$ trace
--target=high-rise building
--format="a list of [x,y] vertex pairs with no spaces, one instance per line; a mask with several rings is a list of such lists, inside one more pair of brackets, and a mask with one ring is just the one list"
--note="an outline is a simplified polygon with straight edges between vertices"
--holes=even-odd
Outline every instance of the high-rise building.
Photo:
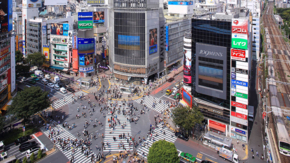
[[148,79],[156,77],[164,70],[165,37],[165,26],[164,28],[165,20],[163,14],[163,1],[153,1],[135,0],[134,2],[125,0],[113,0],[109,2],[110,7],[109,16],[109,36],[110,58],[110,66],[115,77],[127,81],[139,81],[143,80],[147,83]]
[[0,113],[5,114],[7,110],[7,105],[9,101],[12,97],[13,95],[16,91],[16,84],[15,63],[15,38],[16,37],[11,34],[12,30],[13,19],[12,18],[12,0],[0,0],[0,9],[4,14],[0,14],[0,70]]

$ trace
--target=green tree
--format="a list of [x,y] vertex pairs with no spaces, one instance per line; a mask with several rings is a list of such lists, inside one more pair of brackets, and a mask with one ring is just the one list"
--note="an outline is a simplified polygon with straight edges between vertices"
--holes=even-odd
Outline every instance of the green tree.
[[26,62],[30,64],[30,66],[38,66],[38,67],[42,66],[45,60],[45,56],[40,52],[35,52],[37,53],[28,54],[27,59],[26,57]]
[[27,158],[26,156],[25,156],[22,161],[22,163],[28,163]]
[[12,104],[9,106],[8,111],[16,116],[21,119],[23,118],[24,119],[23,121],[24,125],[28,120],[30,116],[50,106],[51,103],[48,96],[48,92],[42,91],[40,87],[36,87],[32,86],[33,87],[25,88],[23,91],[19,92],[13,100]]
[[33,152],[30,157],[30,162],[33,163],[35,160],[35,156]]
[[184,107],[180,105],[179,106],[172,110],[173,115],[173,119],[174,123],[180,127],[181,129],[187,133],[188,133],[188,131],[192,130],[195,125],[198,124],[202,124],[202,122],[204,119],[203,114],[199,111],[197,107],[193,107],[192,109],[188,107]]
[[1,115],[0,116],[0,130],[1,132],[4,127],[5,125],[5,117]]
[[42,150],[40,148],[38,151],[37,158],[38,160],[42,158]]
[[168,142],[164,140],[159,140],[159,141],[152,143],[154,144],[150,147],[148,156],[147,161],[148,159],[148,163],[179,163],[179,159],[177,150],[174,144],[175,143]]
[[15,55],[16,63],[24,61],[23,60],[23,55],[19,50],[15,52]]
[[16,163],[20,163],[20,160],[18,159],[17,158]]

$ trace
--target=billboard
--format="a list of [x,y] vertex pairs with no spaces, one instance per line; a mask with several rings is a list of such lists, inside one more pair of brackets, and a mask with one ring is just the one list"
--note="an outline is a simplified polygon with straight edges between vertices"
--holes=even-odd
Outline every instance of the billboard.
[[95,5],[105,4],[105,0],[87,0],[87,4],[97,4]]
[[78,68],[78,50],[77,49],[73,49],[72,52],[72,64],[73,70],[78,70],[79,66]]
[[190,93],[186,92],[186,90],[182,88],[182,98],[188,105],[188,106],[192,107],[192,97]]
[[168,5],[193,5],[193,1],[168,1]]
[[15,36],[12,36],[11,39],[11,92],[15,92],[14,91],[16,88],[16,81],[15,66]]
[[78,21],[78,29],[89,29],[93,28],[93,21],[91,20],[89,21]]
[[23,0],[22,5],[23,6],[29,8],[38,8],[42,7],[42,0]]
[[248,35],[248,20],[246,19],[232,19],[232,33],[235,34],[233,33],[238,34],[244,34]]
[[94,54],[95,50],[95,39],[93,38],[78,38],[78,53],[79,55],[83,55]]
[[158,51],[157,46],[157,28],[156,28],[149,30],[149,54],[153,54],[157,52]]
[[51,32],[51,35],[59,35],[68,36],[69,24],[62,24],[56,23],[52,23],[51,26],[51,30],[50,28]]
[[170,27],[166,26],[166,51],[170,50],[169,49],[169,28]]
[[90,55],[79,55],[79,65],[83,66],[87,66],[88,65],[93,64],[93,54],[88,54]]
[[235,48],[247,50],[248,48],[248,40],[247,39],[239,38],[232,38],[232,48]]
[[237,4],[237,0],[227,0],[227,4]]
[[44,5],[47,5],[45,6],[50,5],[67,5],[67,0],[45,0]]
[[215,5],[215,0],[206,0],[206,5]]
[[196,76],[195,80],[196,92],[214,97],[226,100],[227,84],[226,86],[227,72],[227,49],[226,47],[204,44],[200,43],[196,43],[196,68],[195,70]]
[[118,47],[119,49],[134,50],[140,50],[140,36],[134,36],[122,35],[118,35]]
[[105,19],[104,15],[104,11],[100,11],[96,12],[93,12],[93,23],[104,23],[104,17]]
[[193,83],[192,82],[191,72],[192,60],[192,53],[190,49],[184,49],[183,54],[184,52],[183,60],[184,58],[183,65],[184,81],[184,83],[189,84]]
[[74,37],[72,39],[72,43],[73,49],[77,49],[78,48],[77,45],[77,36],[75,35],[71,36]]
[[86,21],[93,20],[93,12],[78,12],[78,21]]
[[94,70],[94,66],[90,66],[88,67],[79,67],[79,71],[82,72],[86,72],[87,73],[95,71]]
[[233,60],[246,61],[246,57],[248,52],[248,50],[243,50],[235,49],[231,49],[231,59]]
[[0,33],[7,32],[8,32],[12,30],[12,0],[0,0]]
[[49,46],[45,45],[43,45],[43,53],[45,57],[46,60],[49,60]]

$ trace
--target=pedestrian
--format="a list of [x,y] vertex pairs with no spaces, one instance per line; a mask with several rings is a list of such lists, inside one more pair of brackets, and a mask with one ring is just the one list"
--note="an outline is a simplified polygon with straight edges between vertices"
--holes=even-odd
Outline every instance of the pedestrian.
[[64,119],[64,115],[62,115],[62,121]]
[[256,156],[259,157],[259,154],[257,150],[256,151]]

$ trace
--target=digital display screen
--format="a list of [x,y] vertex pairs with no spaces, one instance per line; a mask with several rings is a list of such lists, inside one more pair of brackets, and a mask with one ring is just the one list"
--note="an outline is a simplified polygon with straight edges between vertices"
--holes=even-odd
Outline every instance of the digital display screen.
[[149,32],[149,54],[152,54],[157,52],[158,51],[157,46],[157,28],[153,28],[155,29],[151,29]]
[[220,90],[223,90],[223,72],[222,67],[219,69],[210,67],[202,66],[199,65],[198,67],[199,77],[198,75],[199,85],[208,87]]
[[191,84],[192,82],[191,78],[191,74],[192,54],[191,50],[184,49],[183,54],[184,52],[183,60],[184,58],[183,64],[184,68],[183,66],[184,78],[184,83]]
[[122,35],[118,35],[118,47],[119,49],[134,50],[140,50],[140,36],[132,36]]
[[93,54],[88,54],[90,55],[79,55],[79,65],[85,66],[88,65],[93,64]]
[[94,54],[95,48],[95,42],[94,38],[78,38],[78,53],[81,54],[86,55],[90,54]]
[[52,22],[51,27],[50,31],[51,29],[51,34],[54,35],[59,35],[68,36],[69,25],[67,24],[63,24],[53,23]]
[[96,23],[104,23],[104,11],[101,11],[97,12],[93,12],[93,22]]

